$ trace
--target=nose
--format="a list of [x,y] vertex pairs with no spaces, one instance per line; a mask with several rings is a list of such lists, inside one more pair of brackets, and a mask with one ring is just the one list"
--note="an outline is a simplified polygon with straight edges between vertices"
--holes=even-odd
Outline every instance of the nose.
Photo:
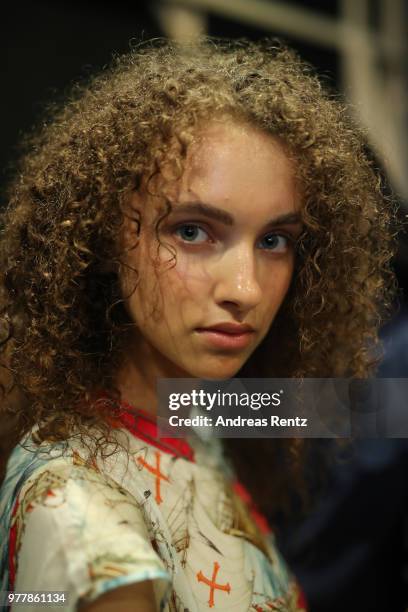
[[241,244],[227,250],[217,263],[217,269],[215,275],[216,280],[214,291],[214,298],[218,305],[232,304],[239,310],[243,312],[248,311],[258,305],[261,300],[262,292],[257,276],[255,256],[252,246],[245,245]]

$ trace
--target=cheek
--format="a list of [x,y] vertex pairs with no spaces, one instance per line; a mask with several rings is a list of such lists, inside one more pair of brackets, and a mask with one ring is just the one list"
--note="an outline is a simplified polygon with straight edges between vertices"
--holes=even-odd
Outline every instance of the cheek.
[[176,308],[182,311],[197,302],[202,302],[203,294],[206,285],[201,277],[195,274],[190,265],[184,265],[184,262],[179,261],[174,267],[163,272],[160,276],[158,282],[158,289],[165,309]]
[[263,286],[265,287],[264,294],[267,298],[266,301],[269,305],[270,315],[274,316],[282,303],[289,289],[293,277],[294,263],[292,258],[291,260],[283,264],[272,273],[269,276],[269,281]]
[[210,290],[210,286],[208,280],[208,276],[205,272],[202,265],[194,265],[189,257],[184,257],[183,254],[177,253],[177,263],[168,269],[161,270],[157,283],[157,291],[159,294],[159,302],[161,305],[163,317],[167,324],[172,326],[182,324],[188,325],[202,320],[203,310],[206,306]]
[[208,288],[211,287],[211,276],[208,271],[205,258],[199,255],[186,253],[179,249],[176,250],[175,257],[169,265],[162,258],[162,272],[160,276],[166,286],[170,290],[193,300],[198,299],[202,296],[203,292],[208,292]]
[[287,265],[282,273],[281,284],[281,292],[282,296],[281,299],[283,300],[291,284],[294,272],[294,257],[291,257]]

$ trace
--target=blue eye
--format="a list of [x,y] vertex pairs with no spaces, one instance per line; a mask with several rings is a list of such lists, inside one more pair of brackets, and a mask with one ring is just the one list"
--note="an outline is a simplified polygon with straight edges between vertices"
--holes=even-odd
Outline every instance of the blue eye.
[[[174,229],[175,233],[180,237],[183,242],[193,244],[202,244],[209,240],[209,233],[199,225],[194,223],[185,223]],[[283,253],[287,251],[291,240],[289,237],[283,234],[274,233],[270,233],[261,240],[266,245],[264,249],[276,253]]]
[[289,245],[290,240],[287,236],[280,234],[269,234],[263,239],[267,246],[267,250],[271,250],[274,252],[282,252],[286,251]]
[[179,232],[184,235],[179,236],[185,241],[194,243],[201,242],[196,240],[195,239],[200,231],[208,237],[207,232],[197,225],[193,224],[185,224],[180,226],[175,230],[177,235]]

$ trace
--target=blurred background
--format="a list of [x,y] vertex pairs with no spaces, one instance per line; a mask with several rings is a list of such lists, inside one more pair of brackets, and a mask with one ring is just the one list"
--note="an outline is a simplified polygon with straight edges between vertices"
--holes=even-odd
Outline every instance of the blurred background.
[[[399,204],[401,220],[408,218],[408,96],[407,37],[408,8],[406,0],[160,0],[132,2],[38,0],[13,3],[2,16],[1,39],[3,65],[0,104],[1,137],[0,150],[0,191],[12,171],[13,161],[18,155],[17,144],[22,134],[41,118],[44,105],[52,100],[60,101],[73,82],[85,78],[109,63],[113,53],[127,52],[134,42],[160,36],[183,40],[203,33],[225,37],[245,37],[256,40],[267,35],[279,37],[297,50],[303,58],[314,66],[326,86],[347,98],[359,122],[366,128],[371,154]],[[404,440],[362,441],[351,463],[331,476],[331,488],[308,516],[301,519],[279,518],[276,529],[281,548],[302,586],[311,611],[408,610],[408,531],[406,518],[408,505],[408,455]],[[408,327],[406,313],[408,282],[408,236],[402,230],[399,240],[399,249],[394,264],[401,290],[396,317],[382,331],[387,353],[378,375],[408,377]],[[8,424],[2,423],[3,441]]]

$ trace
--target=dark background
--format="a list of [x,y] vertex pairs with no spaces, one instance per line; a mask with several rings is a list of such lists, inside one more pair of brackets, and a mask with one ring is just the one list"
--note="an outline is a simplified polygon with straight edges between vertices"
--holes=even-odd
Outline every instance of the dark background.
[[[1,132],[2,136],[0,150],[3,182],[5,169],[15,155],[14,148],[20,134],[24,133],[40,116],[44,105],[49,101],[61,98],[71,83],[99,70],[110,61],[113,53],[120,53],[128,51],[132,41],[165,35],[156,16],[157,2],[113,2],[99,1],[77,2],[39,0],[35,2],[17,2],[8,7],[1,21],[1,55],[3,59],[2,94],[0,100]],[[266,35],[279,36],[285,39],[300,52],[304,59],[311,62],[328,81],[335,85],[338,79],[338,69],[336,53],[327,49],[323,50],[268,30],[262,30],[209,13],[208,18],[208,34],[229,37],[246,36],[253,39]],[[330,13],[336,12],[336,2],[315,1],[307,3],[309,7],[315,7]]]

